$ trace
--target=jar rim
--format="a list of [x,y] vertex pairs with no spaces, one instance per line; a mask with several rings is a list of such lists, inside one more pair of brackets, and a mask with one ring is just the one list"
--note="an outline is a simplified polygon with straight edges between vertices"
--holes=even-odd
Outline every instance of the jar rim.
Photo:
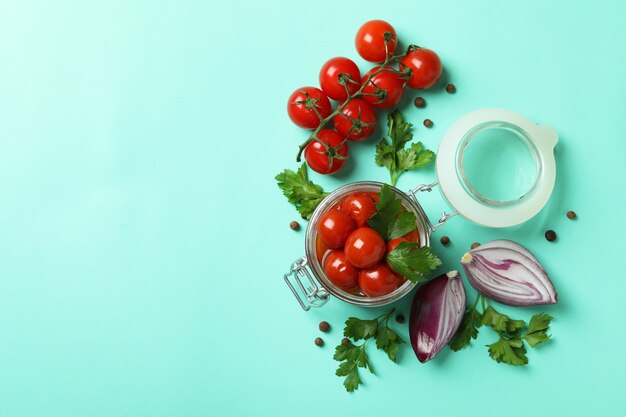
[[[537,148],[527,132],[517,125],[506,121],[495,120],[481,123],[477,125],[464,134],[456,150],[456,174],[465,191],[477,201],[486,206],[497,207],[503,207],[515,205],[532,196],[538,187],[542,172],[541,158]],[[524,145],[532,158],[535,168],[535,175],[532,185],[527,189],[523,195],[509,200],[497,200],[489,198],[477,190],[472,184],[465,171],[464,161],[465,153],[470,143],[478,137],[483,132],[496,129],[509,131]]]

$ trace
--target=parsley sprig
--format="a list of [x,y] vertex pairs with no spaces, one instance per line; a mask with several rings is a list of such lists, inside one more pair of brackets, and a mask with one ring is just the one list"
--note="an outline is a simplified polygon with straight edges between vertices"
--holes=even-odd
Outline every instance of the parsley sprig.
[[309,219],[315,209],[318,205],[328,193],[324,192],[322,187],[308,180],[307,167],[304,162],[297,172],[287,169],[274,177],[278,182],[279,187],[290,203],[294,204],[296,208],[303,218]]
[[377,165],[386,167],[390,173],[391,184],[395,186],[401,174],[404,172],[422,167],[426,165],[435,159],[435,153],[424,148],[422,142],[412,143],[407,150],[404,146],[414,137],[411,132],[412,124],[404,121],[404,118],[398,109],[388,114],[387,121],[389,141],[385,137],[377,144],[376,149],[375,161]]
[[414,213],[404,209],[402,205],[402,201],[398,198],[393,190],[385,183],[378,194],[379,200],[376,204],[376,211],[368,221],[368,225],[373,229],[377,231],[385,241],[400,237],[416,229],[416,217]]
[[389,319],[395,310],[393,309],[388,312],[371,320],[364,320],[354,317],[350,317],[346,320],[344,330],[344,336],[351,339],[356,342],[363,339],[362,343],[358,345],[349,340],[338,345],[335,349],[334,359],[340,362],[339,366],[336,371],[336,375],[345,377],[343,384],[348,393],[356,390],[362,381],[359,375],[358,368],[368,369],[374,375],[374,370],[369,362],[366,350],[367,343],[370,338],[375,338],[377,348],[386,352],[390,360],[397,363],[397,357],[399,345],[405,343],[401,336],[391,329],[388,324]]
[[[376,204],[377,212],[368,220],[368,225],[375,230],[387,241],[403,236],[416,229],[416,217],[414,213],[403,208],[402,202],[391,188],[385,183],[378,194],[379,200]],[[421,247],[415,242],[402,242],[386,255],[386,259],[389,265],[394,271],[415,283],[425,280],[424,275],[429,272],[436,269],[441,263],[440,259],[430,251],[430,247]]]
[[[459,329],[449,344],[453,351],[458,351],[469,345],[472,339],[477,339],[478,329],[483,326],[491,327],[498,334],[498,340],[491,344],[487,345],[490,357],[497,362],[517,366],[527,365],[528,361],[524,341],[532,348],[549,340],[551,336],[547,334],[552,317],[546,313],[534,314],[528,324],[524,321],[512,319],[508,316],[500,313],[491,306],[486,298],[481,295],[477,294],[474,304],[467,308]],[[482,315],[478,310],[477,306],[480,299],[483,309]]]

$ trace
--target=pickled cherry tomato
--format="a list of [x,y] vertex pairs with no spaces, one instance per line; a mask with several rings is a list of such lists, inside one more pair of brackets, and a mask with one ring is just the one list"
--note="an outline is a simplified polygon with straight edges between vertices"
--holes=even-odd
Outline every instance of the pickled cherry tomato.
[[344,289],[350,290],[357,286],[358,280],[358,270],[346,260],[344,251],[340,250],[333,250],[325,257],[323,267],[326,277],[334,284]]
[[410,241],[406,239],[403,237],[399,237],[401,238],[396,238],[391,240],[387,242],[386,250],[386,254],[390,252],[401,243],[404,242],[408,242]]
[[363,192],[361,193],[357,193],[351,194],[344,198],[341,203],[341,210],[350,215],[355,221],[358,227],[363,227],[369,219],[376,211],[376,205],[374,201],[368,193]]
[[378,232],[368,227],[360,227],[351,233],[346,240],[344,249],[346,257],[351,264],[358,268],[368,268],[373,266],[380,262],[385,255],[386,247],[385,242]]
[[330,210],[322,215],[320,219],[317,227],[319,235],[328,248],[339,248],[343,246],[347,238],[357,227],[355,221],[347,214],[339,210]]
[[382,296],[393,292],[399,285],[401,281],[387,266],[380,264],[373,268],[360,271],[358,277],[359,285],[362,292],[366,295],[372,297]]

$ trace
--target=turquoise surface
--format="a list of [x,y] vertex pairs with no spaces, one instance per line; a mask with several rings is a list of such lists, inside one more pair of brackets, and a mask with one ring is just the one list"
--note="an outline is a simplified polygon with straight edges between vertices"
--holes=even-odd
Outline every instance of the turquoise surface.
[[[466,416],[625,416],[623,397],[626,371],[623,258],[625,248],[623,131],[626,97],[626,3],[621,1],[585,2],[551,1],[502,2],[494,1],[298,2],[117,1],[107,2],[3,2],[0,16],[0,416],[294,416],[375,415]],[[411,41],[438,51],[445,65],[445,77],[459,88],[454,96],[438,88],[423,93],[429,105],[420,111],[410,105],[417,93],[409,90],[402,104],[418,138],[435,150],[445,129],[463,114],[481,107],[507,107],[559,131],[557,151],[558,177],[553,196],[543,211],[525,225],[506,230],[484,229],[457,217],[434,235],[433,247],[451,270],[471,243],[509,237],[529,247],[549,271],[561,297],[558,306],[501,310],[524,319],[544,310],[554,316],[552,342],[529,352],[529,367],[513,368],[491,361],[484,346],[495,337],[484,329],[471,348],[456,354],[446,351],[425,366],[417,362],[410,348],[404,345],[397,366],[372,348],[369,354],[377,375],[362,374],[364,385],[348,395],[334,373],[333,346],[340,341],[343,321],[350,315],[369,317],[382,310],[368,311],[333,300],[320,310],[302,312],[281,277],[304,249],[304,232],[292,232],[287,225],[298,216],[280,193],[272,177],[284,168],[296,168],[295,150],[307,133],[293,126],[284,111],[288,95],[299,86],[316,84],[319,67],[332,55],[351,56],[365,73],[369,66],[354,52],[353,37],[360,24],[374,17],[392,22],[405,46]],[[329,190],[353,180],[388,180],[386,171],[373,165],[374,139],[354,146],[348,167],[337,177],[310,176]],[[398,185],[402,190],[434,179],[433,167],[404,175]],[[434,219],[445,206],[436,191],[423,197],[425,209]],[[313,345],[321,319],[333,326],[322,349]],[[553,244],[542,237],[549,227],[560,236]],[[453,241],[443,249],[437,238],[445,232]],[[410,296],[395,305],[406,315]],[[435,122],[431,130],[420,125],[426,116]],[[578,221],[567,220],[565,211],[576,210]]]

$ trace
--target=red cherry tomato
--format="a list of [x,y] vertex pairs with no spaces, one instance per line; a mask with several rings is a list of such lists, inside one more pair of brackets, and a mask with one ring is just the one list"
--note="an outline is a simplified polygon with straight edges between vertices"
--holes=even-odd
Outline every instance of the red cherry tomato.
[[358,268],[369,268],[375,265],[381,261],[385,254],[386,247],[385,242],[378,232],[368,227],[360,227],[351,233],[346,240],[344,249],[346,257],[350,263]]
[[318,261],[319,262],[321,263],[323,258],[326,253],[326,252],[330,250],[323,241],[319,235],[316,238],[316,253]]
[[318,140],[314,140],[307,145],[304,151],[304,156],[310,168],[321,174],[332,174],[340,170],[344,165],[347,160],[349,153],[348,144],[341,135],[334,130],[328,129],[323,129],[317,134]]
[[330,210],[322,215],[317,226],[317,230],[320,237],[328,248],[341,248],[345,243],[347,238],[356,228],[356,224],[350,216],[342,211],[336,210]]
[[358,277],[359,285],[363,293],[371,297],[383,296],[392,292],[399,286],[400,282],[399,278],[386,266],[381,264],[373,268],[360,271]]
[[352,96],[358,89],[361,83],[360,71],[357,65],[350,59],[343,57],[335,57],[326,62],[321,69],[319,76],[319,81],[321,88],[326,95],[334,100],[345,101],[348,97],[345,86],[339,82],[339,74],[348,74],[354,82],[347,81],[346,84]]
[[334,284],[341,288],[350,290],[356,287],[358,283],[358,270],[346,260],[344,251],[340,250],[334,250],[325,257],[323,267],[326,277]]
[[403,238],[410,242],[415,242],[419,243],[419,234],[417,228],[412,231],[408,233],[401,237]]
[[336,129],[342,136],[347,138],[352,141],[360,141],[370,136],[376,128],[376,115],[372,107],[366,102],[360,99],[353,99],[342,109],[341,113],[334,117],[333,121]]
[[387,242],[386,251],[387,254],[397,247],[400,243],[404,242],[408,242],[408,240],[403,237],[399,237],[401,238],[396,238],[391,240]]
[[328,117],[331,113],[331,105],[329,99],[323,91],[314,87],[302,87],[292,93],[289,98],[287,108],[290,119],[298,126],[307,129],[316,129],[320,124],[320,120],[314,109],[315,107],[323,118]]
[[355,221],[358,227],[362,227],[365,226],[370,217],[376,212],[376,205],[374,201],[368,193],[357,193],[349,195],[343,199],[340,206],[341,210],[349,214]]
[[397,45],[397,38],[395,30],[389,23],[381,20],[374,20],[364,23],[359,29],[355,38],[355,44],[357,51],[362,58],[370,62],[382,62],[386,59],[385,50],[385,45],[384,36],[385,32],[391,33],[391,38],[388,44],[388,54],[392,54],[395,50]]
[[438,55],[432,50],[418,47],[407,53],[407,55],[400,60],[401,66],[411,67],[412,73],[411,77],[406,84],[411,88],[416,89],[426,89],[432,87],[438,80],[442,73],[442,64]]
[[[362,90],[363,94],[369,94],[371,95],[364,95],[363,99],[375,107],[380,108],[388,108],[396,106],[398,104],[402,97],[405,80],[400,74],[396,74],[391,72],[383,71],[374,76],[365,86]],[[363,78],[364,83],[371,74],[375,72],[380,67],[373,67]],[[376,94],[379,89],[385,92],[383,97],[372,96],[372,94]]]

